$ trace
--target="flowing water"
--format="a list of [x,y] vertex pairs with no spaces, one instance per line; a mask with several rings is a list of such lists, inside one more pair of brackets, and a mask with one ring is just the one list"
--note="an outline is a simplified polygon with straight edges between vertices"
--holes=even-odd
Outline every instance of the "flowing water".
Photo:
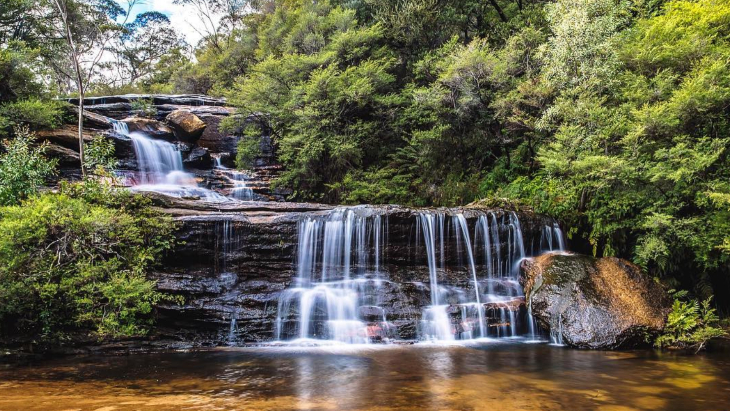
[[[379,268],[385,241],[383,233],[387,231],[387,221],[369,208],[356,208],[338,209],[325,216],[310,216],[300,221],[297,257],[297,275],[293,287],[283,292],[280,297],[276,322],[276,336],[278,340],[293,340],[303,342],[313,339],[366,345],[374,336],[386,340],[389,326],[378,300],[379,289],[383,284]],[[365,317],[369,317],[370,323],[366,325]]]
[[210,202],[221,202],[230,201],[230,199],[213,191],[198,186],[195,176],[184,171],[181,153],[177,146],[169,142],[152,138],[144,133],[136,131],[130,132],[127,123],[120,121],[113,121],[113,128],[115,133],[131,138],[138,166],[138,171],[132,185],[132,190],[143,192],[155,192],[175,197],[188,198],[198,198]]
[[283,347],[222,349],[206,352],[185,352],[96,357],[72,357],[19,366],[0,366],[0,410],[48,411],[77,410],[127,411],[132,410],[251,410],[262,411],[310,410],[417,411],[438,410],[541,410],[560,411],[589,410],[610,411],[649,410],[684,411],[695,410],[727,410],[730,403],[730,352],[719,352],[685,356],[651,352],[609,352],[574,350],[538,344],[476,343],[465,346],[418,345],[414,346],[385,345],[322,347],[317,348]]
[[254,200],[254,194],[252,189],[248,186],[247,182],[250,178],[247,173],[240,171],[231,169],[222,165],[220,157],[214,157],[216,165],[215,168],[232,186],[229,193],[229,197],[243,201],[249,201]]
[[[429,275],[428,291],[431,301],[421,308],[422,315],[417,339],[424,341],[448,341],[507,337],[540,340],[540,333],[518,280],[520,262],[527,257],[549,251],[564,250],[564,240],[559,226],[551,222],[542,229],[537,248],[532,244],[528,255],[518,215],[513,212],[478,213],[478,217],[469,222],[463,214],[456,211],[423,211],[414,217],[415,241],[416,259],[425,258]],[[397,331],[389,319],[393,306],[381,302],[384,288],[389,285],[388,258],[382,253],[387,247],[388,228],[387,217],[377,208],[361,206],[337,209],[326,215],[308,216],[299,223],[297,274],[293,286],[282,293],[279,299],[275,336],[277,340],[308,344],[326,341],[357,344],[398,340]]]

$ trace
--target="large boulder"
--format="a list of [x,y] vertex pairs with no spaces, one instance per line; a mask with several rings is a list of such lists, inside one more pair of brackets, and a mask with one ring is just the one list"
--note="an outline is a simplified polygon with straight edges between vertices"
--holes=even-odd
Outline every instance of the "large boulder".
[[672,302],[663,288],[642,272],[637,266],[618,258],[597,258],[581,255],[558,253],[550,253],[531,259],[524,260],[521,266],[521,281],[534,316],[545,327],[551,329],[551,333],[560,333],[565,344],[578,348],[605,349],[623,348],[642,344],[647,341],[647,336],[655,335],[662,330]]
[[123,120],[122,121],[127,124],[129,132],[140,132],[156,138],[170,140],[174,139],[174,133],[172,129],[163,123],[157,120],[137,117],[131,117]]
[[238,137],[234,135],[228,134],[221,131],[220,124],[224,117],[222,116],[210,114],[201,114],[199,117],[207,126],[201,136],[197,143],[199,146],[207,148],[213,153],[230,153],[234,157],[237,150]]
[[177,110],[170,113],[165,120],[172,129],[176,138],[181,141],[189,143],[194,143],[200,138],[206,128],[206,124],[201,119],[191,112],[184,110]]

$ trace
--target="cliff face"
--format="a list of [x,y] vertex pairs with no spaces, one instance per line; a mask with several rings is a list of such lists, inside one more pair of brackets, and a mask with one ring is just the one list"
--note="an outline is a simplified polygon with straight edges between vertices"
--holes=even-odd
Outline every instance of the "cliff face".
[[[298,224],[304,219],[328,215],[329,207],[307,204],[279,203],[250,203],[216,210],[201,209],[192,202],[167,200],[165,211],[174,216],[179,224],[177,248],[164,259],[155,275],[160,290],[184,298],[184,304],[166,304],[158,309],[157,335],[161,337],[211,345],[228,344],[232,336],[231,320],[235,319],[235,338],[237,342],[267,342],[275,339],[277,313],[282,295],[294,285],[297,276]],[[358,306],[363,320],[373,319],[371,327],[383,327],[374,320],[386,317],[388,325],[388,337],[401,340],[415,340],[424,307],[431,304],[429,285],[429,268],[423,235],[418,226],[418,210],[396,207],[370,207],[382,217],[386,228],[377,275],[383,279],[377,291],[377,306]],[[445,244],[445,266],[437,271],[440,281],[469,290],[473,290],[465,249],[458,249],[458,242],[448,240]],[[539,245],[543,229],[551,220],[529,213],[519,213],[527,253]],[[477,218],[492,210],[498,217],[506,214],[505,210],[443,209],[446,215],[463,213],[470,232],[474,233]],[[454,326],[458,326],[459,306],[451,301],[443,301],[451,305]],[[524,311],[519,297],[510,310]],[[481,274],[485,269],[478,260],[477,268]],[[375,329],[374,334],[381,335],[384,331]],[[501,320],[495,317],[490,321],[495,324]],[[501,244],[502,251],[509,248],[507,244]],[[365,271],[373,271],[371,264]],[[489,304],[485,304],[489,316]]]

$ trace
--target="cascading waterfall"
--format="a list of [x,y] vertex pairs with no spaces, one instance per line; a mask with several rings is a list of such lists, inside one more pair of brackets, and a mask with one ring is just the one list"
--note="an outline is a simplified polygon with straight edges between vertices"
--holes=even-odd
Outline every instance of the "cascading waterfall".
[[[524,302],[524,294],[518,280],[520,262],[527,256],[520,222],[516,213],[511,212],[498,215],[493,212],[479,214],[475,221],[473,243],[470,235],[467,220],[461,212],[450,216],[445,212],[419,214],[419,232],[423,237],[430,277],[431,305],[423,309],[421,337],[426,340],[437,340],[470,339],[484,337],[516,337],[523,331],[522,320],[527,322],[527,335],[532,339],[536,338],[536,325],[529,306],[526,313],[519,311]],[[448,259],[457,266],[448,268],[460,270],[465,266],[465,281],[455,284],[441,284],[438,278],[438,272],[448,270],[444,262],[447,258],[444,250],[455,250],[455,254]],[[563,247],[562,232],[556,223],[544,227],[539,253]],[[443,221],[450,217],[454,232],[451,237],[445,234],[441,224],[436,228],[435,220]],[[440,268],[436,266],[436,249],[439,251]],[[545,234],[550,233],[549,241]]]
[[[563,247],[562,233],[558,225],[551,222],[536,233],[541,233],[539,250],[526,251],[521,225],[517,212],[482,212],[471,210],[468,218],[463,212],[445,210],[432,210],[417,213],[411,234],[399,232],[400,238],[409,244],[399,257],[424,261],[428,268],[428,285],[418,282],[411,283],[423,289],[426,302],[422,308],[418,334],[419,340],[440,341],[521,336],[535,340],[538,336],[538,330],[519,282],[519,264],[524,258]],[[314,340],[329,340],[344,343],[367,343],[376,340],[386,341],[393,337],[393,328],[386,317],[390,303],[381,302],[392,271],[400,269],[384,259],[384,252],[387,248],[388,220],[373,207],[337,208],[326,215],[307,216],[299,222],[296,277],[292,286],[280,294],[275,331],[277,340],[310,343]]]
[[128,135],[132,140],[138,164],[138,168],[140,173],[140,182],[143,184],[179,184],[183,185],[188,184],[194,180],[193,176],[184,172],[181,154],[173,144],[164,141],[151,139],[139,133],[132,133]]
[[215,202],[224,202],[230,199],[211,190],[198,187],[194,176],[184,171],[181,153],[174,144],[161,140],[153,139],[141,132],[130,132],[127,124],[122,121],[112,121],[114,133],[129,137],[132,142],[138,165],[138,173],[137,180],[131,189],[138,191],[149,191],[177,197],[198,197],[206,201]]
[[215,157],[216,165],[215,167],[221,175],[223,175],[233,187],[231,189],[228,195],[232,198],[243,201],[249,201],[254,199],[253,190],[247,185],[247,181],[250,177],[246,173],[223,166],[220,157]]
[[384,233],[387,229],[387,220],[366,207],[337,209],[325,216],[311,216],[300,221],[297,257],[297,276],[293,288],[284,291],[279,300],[276,324],[276,336],[278,340],[328,340],[345,343],[365,344],[374,339],[387,339],[388,326],[384,309],[378,305],[378,290],[383,284],[379,267],[385,247]]

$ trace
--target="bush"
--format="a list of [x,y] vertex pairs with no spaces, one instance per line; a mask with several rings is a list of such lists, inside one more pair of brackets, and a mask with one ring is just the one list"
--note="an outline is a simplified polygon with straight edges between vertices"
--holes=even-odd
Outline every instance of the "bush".
[[87,170],[91,170],[96,175],[102,177],[108,177],[113,176],[118,164],[115,155],[115,147],[113,141],[101,135],[96,135],[90,143],[85,143],[84,158],[84,165]]
[[250,125],[244,128],[242,137],[238,143],[236,162],[237,167],[243,169],[251,169],[255,164],[255,159],[261,155],[261,128]]
[[154,105],[153,101],[150,97],[149,99],[139,99],[131,101],[131,108],[138,116],[146,118],[152,118],[156,117],[158,113],[157,109]]
[[35,99],[28,99],[4,104],[0,106],[0,135],[6,135],[12,129],[21,125],[27,125],[31,130],[50,129],[58,127],[63,123],[63,109],[64,103],[55,101],[43,101]]
[[657,338],[655,345],[660,348],[693,349],[700,351],[710,339],[725,336],[725,331],[719,327],[719,319],[711,305],[711,297],[700,303],[696,300],[685,300],[687,292],[682,291],[673,293],[675,299],[664,330],[663,334]]
[[38,187],[44,184],[46,178],[54,173],[56,161],[47,159],[43,154],[46,144],[34,147],[32,145],[35,137],[27,127],[18,127],[15,132],[16,136],[13,140],[4,140],[2,144],[5,152],[0,157],[0,205],[13,205],[37,192]]
[[0,208],[0,302],[0,337],[19,336],[43,343],[58,343],[72,335],[93,336],[99,338],[144,335],[153,321],[153,308],[164,296],[155,290],[155,282],[147,279],[146,275],[163,252],[172,246],[174,223],[149,207],[149,200],[89,179],[82,183],[62,185],[60,193],[46,193],[27,200],[21,205]]

